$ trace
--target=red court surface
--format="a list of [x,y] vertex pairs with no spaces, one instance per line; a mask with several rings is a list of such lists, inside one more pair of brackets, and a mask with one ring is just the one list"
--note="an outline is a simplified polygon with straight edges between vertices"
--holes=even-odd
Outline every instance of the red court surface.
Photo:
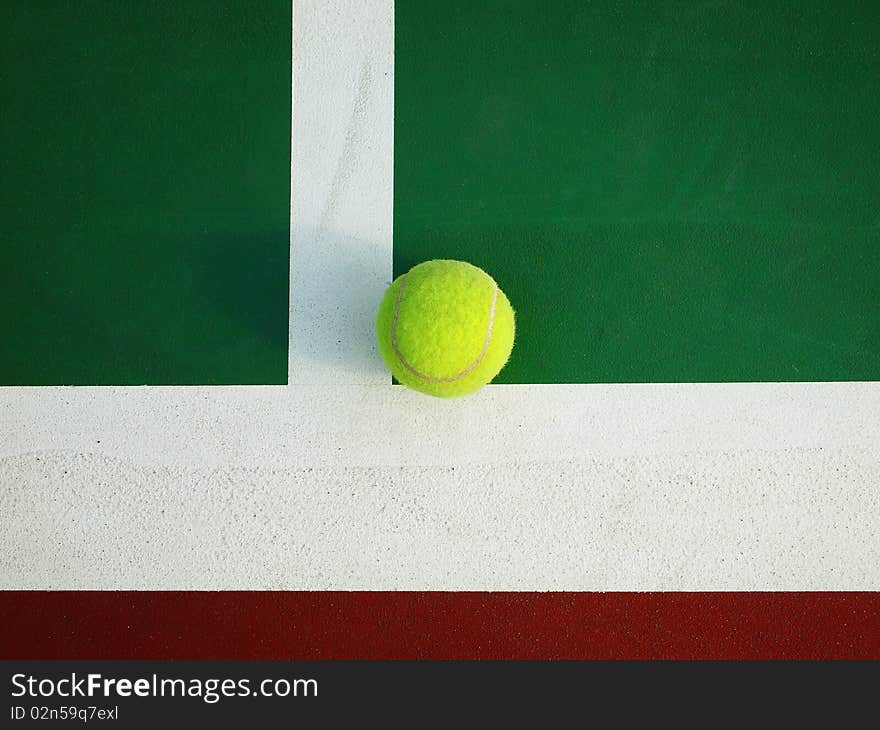
[[6,659],[704,659],[879,659],[880,651],[880,594],[873,592],[613,593],[351,592],[10,592],[0,593],[0,612],[4,617],[0,637]]

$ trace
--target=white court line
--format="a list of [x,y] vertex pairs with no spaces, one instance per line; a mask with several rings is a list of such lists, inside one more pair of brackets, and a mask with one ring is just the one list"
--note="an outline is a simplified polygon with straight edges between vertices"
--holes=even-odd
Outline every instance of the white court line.
[[373,342],[373,318],[392,266],[393,82],[393,7],[390,0],[298,0],[295,4],[292,142],[290,377],[289,386],[0,388],[0,535],[4,535],[0,582],[3,587],[179,588],[514,589],[638,590],[880,588],[880,532],[877,528],[880,475],[880,383],[793,383],[492,386],[469,398],[445,402],[392,386]]

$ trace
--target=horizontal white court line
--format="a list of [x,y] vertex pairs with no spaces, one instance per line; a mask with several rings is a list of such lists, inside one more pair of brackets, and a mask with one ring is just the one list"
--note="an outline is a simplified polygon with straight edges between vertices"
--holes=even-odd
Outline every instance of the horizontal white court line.
[[848,449],[639,457],[579,463],[495,465],[491,467],[301,468],[268,465],[258,468],[204,469],[136,466],[98,455],[28,454],[0,461],[0,480],[18,488],[0,493],[0,524],[5,549],[0,554],[0,588],[67,589],[608,590],[878,590],[880,555],[875,523],[880,509],[880,458]]
[[603,458],[719,452],[850,448],[880,453],[880,383],[676,384],[490,386],[464,399],[440,400],[391,385],[386,376],[385,385],[89,388],[0,388],[0,458],[43,451],[101,455],[144,466],[247,467],[277,466],[368,467],[502,465],[519,462],[571,462]]

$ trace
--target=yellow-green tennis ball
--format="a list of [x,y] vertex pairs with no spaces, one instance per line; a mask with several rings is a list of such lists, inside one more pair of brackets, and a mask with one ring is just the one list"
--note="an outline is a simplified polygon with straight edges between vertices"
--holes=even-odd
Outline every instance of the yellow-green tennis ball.
[[514,342],[514,312],[507,298],[492,278],[482,270],[466,262],[451,260],[432,260],[418,265],[396,279],[385,292],[377,313],[377,337],[379,350],[390,371],[400,383],[421,392],[440,397],[454,397],[472,393],[491,381],[508,361]]

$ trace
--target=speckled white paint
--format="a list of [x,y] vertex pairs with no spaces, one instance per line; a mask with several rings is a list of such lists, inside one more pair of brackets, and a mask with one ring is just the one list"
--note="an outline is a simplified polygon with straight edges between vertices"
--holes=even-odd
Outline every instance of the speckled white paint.
[[295,2],[290,382],[287,387],[0,388],[0,588],[193,589],[260,588],[321,589],[728,590],[880,589],[880,383],[838,383],[492,386],[468,399],[442,402],[391,385],[373,343],[373,312],[391,276],[393,112],[393,10],[389,0]]
[[9,457],[0,464],[0,480],[8,486],[0,498],[5,548],[0,563],[6,587],[64,588],[475,589],[696,590],[876,588],[880,548],[876,532],[880,459],[857,450],[830,451],[817,449],[677,455],[555,462],[432,467],[294,467],[284,466],[201,468],[136,465],[99,454],[42,453]]

